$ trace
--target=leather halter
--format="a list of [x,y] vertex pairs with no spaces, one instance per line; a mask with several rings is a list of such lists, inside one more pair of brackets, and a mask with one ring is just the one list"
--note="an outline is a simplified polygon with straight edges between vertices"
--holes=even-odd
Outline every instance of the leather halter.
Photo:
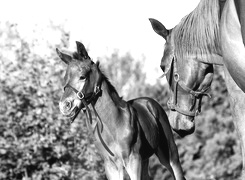
[[[177,71],[176,60],[177,59],[173,58],[174,65],[173,63],[174,73],[173,71],[175,84],[174,91],[174,101],[172,102],[168,101],[167,104],[170,110],[179,112],[181,114],[186,115],[184,116],[194,117],[198,115],[201,111],[201,104],[202,98],[203,96],[207,96],[211,98],[210,94],[205,92],[209,89],[209,87],[201,91],[195,91],[186,86],[184,82],[181,79],[180,81],[180,76],[178,72]],[[181,89],[194,97],[194,101],[189,110],[185,110],[179,107],[177,100],[177,92],[179,87],[183,88]],[[199,100],[197,109],[195,109],[197,100]]]
[[[91,126],[92,124],[92,117],[90,108],[88,106],[91,102],[92,101],[102,95],[101,85],[96,85],[95,88],[94,92],[93,92],[86,94],[84,92],[85,87],[87,83],[87,81],[86,79],[83,89],[80,91],[79,91],[68,83],[64,88],[64,89],[68,87],[72,89],[76,94],[77,98],[81,101],[85,108],[83,111],[86,112],[87,122],[87,127],[89,123]],[[115,156],[106,144],[101,134],[103,131],[103,123],[101,119],[93,105],[91,104],[92,107],[96,117],[97,122],[94,130],[96,129],[97,131],[98,136],[102,144],[107,151],[111,156]],[[78,109],[77,114],[81,111],[82,107],[81,105]],[[101,128],[99,130],[99,123]]]

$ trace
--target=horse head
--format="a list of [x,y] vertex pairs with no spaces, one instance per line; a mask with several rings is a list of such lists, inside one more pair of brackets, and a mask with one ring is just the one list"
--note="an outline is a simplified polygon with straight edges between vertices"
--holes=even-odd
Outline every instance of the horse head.
[[154,31],[159,35],[164,38],[166,42],[165,45],[163,57],[162,57],[160,66],[166,76],[168,82],[172,93],[168,102],[168,106],[171,110],[169,116],[170,123],[172,127],[180,136],[184,136],[193,133],[195,129],[195,118],[197,114],[201,111],[201,101],[203,96],[208,95],[206,92],[210,86],[212,81],[213,73],[213,65],[207,63],[203,63],[197,60],[197,56],[190,55],[188,56],[181,56],[176,53],[176,48],[175,41],[179,41],[175,37],[175,28],[170,30],[166,29],[162,23],[154,19],[150,19],[151,24]]
[[64,86],[64,92],[60,100],[59,105],[60,110],[63,115],[70,118],[72,123],[80,111],[82,109],[88,104],[96,97],[100,90],[100,72],[98,69],[98,63],[94,63],[89,56],[83,44],[79,42],[76,42],[77,46],[77,51],[71,55],[62,52],[58,49],[56,49],[58,55],[62,61],[66,63],[67,67],[64,79],[63,88]]

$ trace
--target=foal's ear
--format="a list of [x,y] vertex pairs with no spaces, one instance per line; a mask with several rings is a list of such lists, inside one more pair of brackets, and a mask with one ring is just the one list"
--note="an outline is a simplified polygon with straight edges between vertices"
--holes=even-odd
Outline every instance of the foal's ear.
[[80,42],[76,41],[78,56],[79,54],[79,58],[84,58],[85,59],[89,58],[90,60],[90,58],[86,50],[84,45]]
[[61,52],[61,50],[60,52],[58,48],[56,48],[56,51],[61,60],[65,62],[67,64],[69,64],[71,62],[72,58],[71,56]]
[[96,64],[96,65],[98,69],[100,65],[100,61],[97,61]]
[[152,18],[149,18],[149,20],[151,23],[153,29],[157,34],[161,36],[166,40],[166,39],[169,34],[169,30],[167,30],[163,24],[157,20]]

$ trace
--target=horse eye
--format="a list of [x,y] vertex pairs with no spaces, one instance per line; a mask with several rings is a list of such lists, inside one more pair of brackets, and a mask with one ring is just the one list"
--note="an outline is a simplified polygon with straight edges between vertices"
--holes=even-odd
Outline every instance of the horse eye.
[[85,80],[87,78],[84,76],[80,76],[80,80]]

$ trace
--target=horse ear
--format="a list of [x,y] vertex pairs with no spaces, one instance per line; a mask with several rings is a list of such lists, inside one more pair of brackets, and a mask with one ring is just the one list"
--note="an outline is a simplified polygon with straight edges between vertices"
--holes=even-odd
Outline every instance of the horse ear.
[[61,52],[61,50],[60,52],[58,48],[56,48],[56,51],[61,60],[65,62],[67,64],[69,64],[71,62],[72,58],[71,56]]
[[86,50],[84,45],[80,42],[76,41],[77,49],[77,50],[79,57],[86,59],[89,58],[90,60],[90,58]]
[[163,24],[157,20],[152,18],[149,18],[149,20],[151,23],[153,29],[157,34],[161,36],[166,40],[166,39],[169,34],[169,30],[167,30]]
[[100,61],[97,61],[96,64],[96,65],[98,69],[100,65]]

